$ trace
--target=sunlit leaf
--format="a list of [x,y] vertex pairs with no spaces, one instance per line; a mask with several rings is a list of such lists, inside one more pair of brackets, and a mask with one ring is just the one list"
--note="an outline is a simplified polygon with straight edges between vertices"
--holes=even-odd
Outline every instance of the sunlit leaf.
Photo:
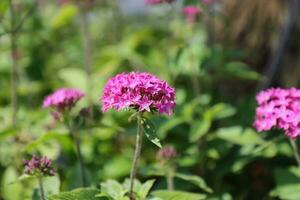
[[96,189],[92,188],[80,188],[67,192],[63,192],[59,194],[53,195],[49,197],[48,196],[48,200],[97,200],[101,199],[95,196],[100,192],[100,191]]
[[144,132],[147,138],[154,144],[160,148],[162,147],[162,146],[159,139],[156,134],[156,130],[155,127],[151,121],[146,118],[143,118],[142,121],[143,129],[144,127]]
[[206,192],[211,193],[212,193],[212,189],[211,188],[207,186],[206,182],[201,177],[194,175],[189,175],[180,173],[176,173],[175,177],[182,179],[191,183],[197,186]]
[[162,190],[159,190],[152,192],[152,195],[156,197],[160,198],[164,200],[199,200],[206,199],[206,195],[202,194],[193,193],[180,191],[172,191]]

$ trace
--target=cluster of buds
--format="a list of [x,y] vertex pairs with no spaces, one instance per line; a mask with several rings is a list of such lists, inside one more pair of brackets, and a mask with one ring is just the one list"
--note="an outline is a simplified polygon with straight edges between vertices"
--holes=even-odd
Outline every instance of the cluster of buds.
[[24,160],[24,167],[25,165],[24,173],[28,175],[39,176],[53,176],[55,175],[55,171],[52,165],[52,161],[45,156],[41,157],[41,158],[35,155],[29,160]]
[[177,153],[176,149],[172,146],[166,146],[164,147],[158,151],[157,158],[158,160],[163,161],[169,161],[175,159],[177,157]]

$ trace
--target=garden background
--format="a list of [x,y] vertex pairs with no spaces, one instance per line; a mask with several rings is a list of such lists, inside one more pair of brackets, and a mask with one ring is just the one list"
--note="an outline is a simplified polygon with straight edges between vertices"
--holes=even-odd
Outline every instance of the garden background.
[[[299,87],[300,75],[300,0],[217,0],[213,1],[183,0],[149,6],[142,0],[0,0],[0,199],[7,200],[40,199],[35,180],[21,178],[24,170],[23,160],[35,154],[44,155],[52,159],[57,172],[56,176],[45,179],[46,195],[51,195],[81,187],[79,167],[73,145],[66,128],[52,117],[50,110],[42,108],[43,98],[60,87],[80,88],[87,96],[78,103],[75,109],[87,108],[82,124],[77,131],[80,136],[83,158],[89,186],[100,189],[100,183],[113,179],[122,183],[129,176],[134,148],[136,124],[127,120],[132,113],[111,111],[102,114],[100,98],[105,84],[109,78],[121,72],[138,71],[149,72],[166,81],[176,89],[176,107],[173,116],[150,116],[162,145],[172,145],[178,152],[172,165],[178,174],[174,179],[174,190],[200,194],[189,199],[202,199],[219,200],[300,199],[300,173],[289,140],[280,130],[258,133],[253,127],[256,104],[255,97],[258,91],[271,87]],[[137,177],[141,182],[156,179],[149,196],[155,196],[155,191],[167,189],[164,168],[157,157],[159,149],[145,138]],[[201,8],[200,14],[193,20],[188,20],[182,11],[182,7],[191,5]],[[176,197],[183,200],[188,198]]]

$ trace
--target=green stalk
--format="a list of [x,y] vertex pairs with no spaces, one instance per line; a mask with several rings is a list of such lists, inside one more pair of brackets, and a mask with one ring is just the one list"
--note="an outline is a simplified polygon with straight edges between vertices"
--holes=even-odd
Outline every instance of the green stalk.
[[296,140],[290,139],[291,146],[292,146],[295,158],[299,167],[300,167],[300,154],[297,142]]
[[137,132],[136,139],[134,156],[132,164],[131,172],[130,177],[130,185],[129,194],[130,200],[134,200],[137,198],[135,198],[133,190],[134,186],[134,181],[136,177],[137,172],[138,162],[140,157],[142,144],[143,131],[142,118],[142,113],[138,113],[137,118]]
[[78,159],[80,171],[82,181],[82,185],[83,187],[87,187],[87,179],[85,173],[83,158],[80,143],[80,141],[78,137],[75,133],[73,127],[72,129],[72,125],[70,125],[68,117],[67,118],[67,126],[69,130],[69,132],[75,145],[76,153]]
[[166,173],[167,187],[167,188],[169,191],[173,191],[174,189],[174,174],[173,170],[168,170]]
[[46,200],[45,192],[44,191],[43,182],[42,178],[44,177],[40,176],[36,178],[38,178],[39,187],[41,198],[41,200]]

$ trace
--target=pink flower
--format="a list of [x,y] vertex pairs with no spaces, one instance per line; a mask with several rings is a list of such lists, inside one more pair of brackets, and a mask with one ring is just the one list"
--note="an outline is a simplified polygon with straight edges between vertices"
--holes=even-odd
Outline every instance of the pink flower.
[[193,6],[187,6],[183,8],[182,12],[185,14],[187,22],[192,23],[196,22],[198,19],[199,14],[201,13],[201,9],[197,7]]
[[145,3],[149,5],[155,5],[165,3],[171,3],[175,1],[176,0],[145,0]]
[[104,88],[103,94],[101,98],[103,104],[102,111],[105,112],[111,109],[115,109],[118,111],[125,108],[132,108],[138,111],[156,111],[170,115],[174,109],[176,104],[174,100],[175,96],[175,89],[169,86],[166,82],[159,79],[155,76],[149,73],[143,72],[133,72],[129,73],[125,73],[119,74],[112,78],[108,81]]
[[83,92],[77,89],[67,88],[63,88],[57,90],[53,93],[48,96],[44,99],[43,106],[44,108],[51,107],[55,108],[57,111],[61,112],[66,110],[70,110],[76,103],[78,101],[85,95]]
[[177,153],[176,149],[172,146],[168,145],[169,146],[166,146],[159,150],[158,155],[157,153],[157,158],[160,160],[169,160],[177,157]]
[[52,166],[52,160],[49,159],[45,156],[41,157],[41,158],[37,156],[33,156],[30,160],[24,160],[23,162],[25,167],[24,172],[25,174],[39,176],[53,176],[55,175],[55,171]]
[[286,135],[294,139],[300,135],[300,130],[299,132],[300,124],[300,90],[295,88],[287,89],[277,88],[273,88],[260,92],[256,97],[256,101],[257,99],[258,106],[256,110],[256,115],[255,119],[254,126],[258,131],[267,131],[273,129],[271,128],[276,128],[283,129]]

